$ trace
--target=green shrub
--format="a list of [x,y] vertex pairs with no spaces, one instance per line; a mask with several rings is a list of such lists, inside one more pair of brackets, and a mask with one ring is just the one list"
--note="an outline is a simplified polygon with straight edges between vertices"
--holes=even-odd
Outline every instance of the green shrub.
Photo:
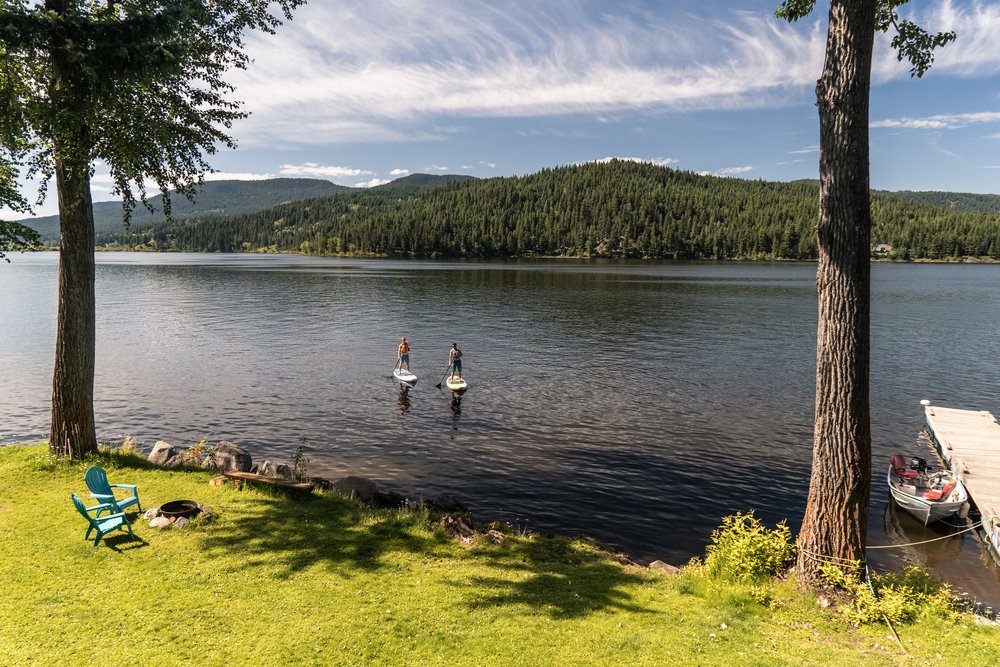
[[307,480],[308,476],[307,468],[309,461],[305,453],[306,449],[307,439],[303,436],[294,450],[292,458],[293,464],[293,480],[297,482],[303,482]]
[[905,567],[902,573],[890,573],[883,575],[871,572],[871,585],[866,581],[858,579],[834,564],[820,565],[820,572],[829,583],[850,593],[853,603],[840,607],[841,613],[851,622],[861,624],[882,622],[884,616],[893,622],[901,623],[910,622],[925,616],[955,618],[958,614],[953,593],[949,586],[941,582],[924,570],[915,566]]
[[722,525],[711,534],[712,544],[706,548],[705,568],[712,577],[748,582],[756,581],[777,575],[789,564],[793,556],[792,534],[783,520],[773,530],[766,528],[751,509],[747,514],[739,513],[723,518]]
[[200,465],[205,457],[213,452],[214,448],[208,445],[206,439],[203,439],[198,442],[189,446],[183,455],[182,462],[187,465]]

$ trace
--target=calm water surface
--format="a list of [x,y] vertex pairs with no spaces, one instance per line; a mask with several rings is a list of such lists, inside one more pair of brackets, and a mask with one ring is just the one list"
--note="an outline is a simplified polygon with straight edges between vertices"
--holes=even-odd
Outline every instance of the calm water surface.
[[[796,529],[805,505],[811,452],[816,306],[813,264],[610,262],[561,261],[492,263],[358,260],[280,256],[98,254],[98,327],[96,416],[102,440],[132,434],[150,445],[160,438],[179,445],[229,439],[246,446],[256,458],[288,459],[300,438],[307,438],[311,473],[327,476],[364,475],[388,489],[420,495],[454,492],[481,518],[499,518],[543,532],[586,533],[640,558],[680,563],[701,552],[722,516],[754,506],[770,523],[787,517]],[[878,265],[873,267],[872,415],[875,457],[871,544],[904,543],[944,535],[896,513],[887,503],[883,464],[893,451],[932,456],[918,436],[923,426],[920,401],[1000,412],[995,390],[1000,386],[1000,265]],[[0,273],[0,443],[47,438],[56,305],[56,255],[16,255]],[[927,546],[874,553],[880,566],[922,563],[976,597],[1000,601],[997,570],[986,566],[975,539],[966,534]],[[459,401],[437,388],[452,340],[460,344],[470,391]],[[409,336],[418,386],[403,395],[390,378],[399,335]]]

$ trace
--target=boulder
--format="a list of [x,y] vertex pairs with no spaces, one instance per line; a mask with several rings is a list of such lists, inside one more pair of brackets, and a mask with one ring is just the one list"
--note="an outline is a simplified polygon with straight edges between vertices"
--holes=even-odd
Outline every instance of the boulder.
[[142,442],[130,435],[125,435],[122,441],[120,449],[127,452],[137,452],[142,445]]
[[660,560],[656,560],[649,564],[649,568],[659,570],[669,574],[677,574],[681,573],[681,569],[675,566],[666,563]]
[[158,516],[150,521],[149,526],[152,528],[163,528],[167,527],[171,525],[171,521],[167,518],[162,516]]
[[204,462],[202,467],[210,467],[221,472],[249,472],[253,466],[251,455],[244,449],[229,441],[222,441],[215,447],[213,452],[205,458],[210,462],[206,466]]
[[182,528],[186,527],[189,523],[189,519],[185,517],[179,517],[173,524],[175,528]]
[[169,457],[162,465],[169,467],[175,467],[187,464],[187,451],[181,451]]
[[147,458],[151,462],[157,465],[164,466],[172,465],[168,461],[177,457],[179,452],[177,448],[164,441],[158,441],[154,446]]
[[407,505],[407,498],[403,495],[393,490],[388,492],[377,492],[372,501],[377,506],[387,508],[399,508]]
[[444,513],[457,514],[468,513],[468,509],[452,494],[442,494],[430,500],[427,504],[432,508]]
[[366,502],[373,500],[378,493],[378,488],[375,482],[365,478],[354,476],[349,476],[333,482],[333,488],[343,495],[350,497],[359,499]]
[[259,465],[257,474],[265,476],[273,477],[290,480],[292,476],[291,468],[287,465],[283,464],[277,464],[269,460],[266,460]]
[[315,487],[320,489],[327,490],[333,488],[333,483],[329,480],[325,478],[319,477],[311,477],[307,480],[315,485]]

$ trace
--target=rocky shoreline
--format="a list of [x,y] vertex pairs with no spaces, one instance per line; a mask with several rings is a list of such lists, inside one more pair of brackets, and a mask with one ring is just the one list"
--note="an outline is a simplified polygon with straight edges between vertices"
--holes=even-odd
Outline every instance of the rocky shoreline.
[[[222,441],[212,447],[203,443],[184,448],[175,446],[165,441],[158,441],[146,457],[151,463],[164,467],[190,466],[223,473],[232,472],[252,473],[284,480],[294,480],[293,469],[289,464],[265,460],[256,465],[249,450],[229,441]],[[375,507],[395,509],[406,506],[412,508],[424,506],[433,511],[449,514],[471,516],[468,509],[452,494],[443,494],[429,498],[411,498],[397,492],[381,490],[373,480],[357,476],[348,476],[334,480],[315,476],[306,476],[299,480],[312,483],[315,487],[327,490],[332,489],[348,497],[355,498]],[[126,442],[123,447],[138,450],[137,443]]]
[[[296,477],[290,465],[269,460],[255,464],[249,451],[229,441],[220,441],[217,445],[209,446],[204,441],[186,448],[177,447],[165,441],[158,441],[146,457],[152,463],[166,468],[186,466],[216,471],[220,473],[235,472],[251,473],[283,480],[308,482],[321,489],[334,490],[347,497],[357,499],[371,506],[385,509],[424,508],[436,516],[437,523],[453,538],[465,544],[471,544],[479,537],[501,545],[505,539],[504,534],[493,522],[478,528],[467,507],[452,494],[443,494],[429,498],[411,498],[398,492],[381,490],[373,480],[358,476],[348,476],[334,480],[315,476]],[[645,567],[673,574],[679,573],[681,568],[655,559]],[[627,565],[644,566],[626,554],[608,550],[608,554]],[[123,449],[139,450],[141,445],[127,437],[122,444]],[[210,519],[212,510],[207,508]]]

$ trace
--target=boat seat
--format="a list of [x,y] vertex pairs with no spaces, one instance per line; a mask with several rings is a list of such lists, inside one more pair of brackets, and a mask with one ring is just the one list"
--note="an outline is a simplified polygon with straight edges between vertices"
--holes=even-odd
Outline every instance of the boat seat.
[[896,453],[889,458],[894,472],[899,479],[909,480],[917,478],[919,475],[918,471],[906,470],[905,459],[902,454]]
[[924,493],[923,497],[927,500],[938,501],[945,500],[955,487],[957,482],[951,481],[939,490],[932,490]]

